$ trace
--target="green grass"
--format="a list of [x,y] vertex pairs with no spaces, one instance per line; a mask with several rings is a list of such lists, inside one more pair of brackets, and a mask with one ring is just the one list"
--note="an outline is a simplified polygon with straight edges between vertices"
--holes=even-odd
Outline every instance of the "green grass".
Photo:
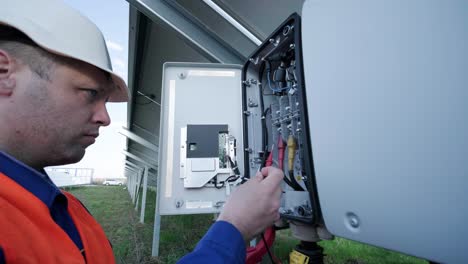
[[[113,246],[114,252],[118,263],[126,264],[145,263],[173,263],[192,250],[211,224],[213,220],[213,215],[163,216],[161,220],[160,249],[160,258],[151,257],[155,205],[156,195],[154,191],[148,190],[144,225],[139,223],[139,212],[135,211],[135,207],[132,203],[128,192],[124,187],[104,186],[95,186],[93,187],[79,187],[68,190],[79,198],[102,226]],[[332,241],[323,241],[319,243],[325,250],[325,263],[334,264],[370,264],[427,263],[426,261],[387,250],[340,238],[336,238]],[[276,256],[280,258],[283,264],[288,263],[290,251],[300,242],[291,236],[291,230],[283,230],[278,232],[273,251]]]
[[79,198],[102,226],[113,246],[114,253],[117,259],[121,263],[139,263],[130,261],[141,259],[142,251],[144,246],[139,235],[139,227],[134,208],[129,197],[128,192],[121,187],[100,186],[94,187],[84,187],[74,188],[69,191]]
[[[135,206],[132,202],[127,190],[123,187],[111,186],[96,186],[92,187],[82,187],[67,189],[81,200],[101,225],[106,233],[113,246],[115,256],[118,263],[126,264],[147,263],[174,263],[183,256],[191,251],[207,230],[211,224],[213,219],[213,215],[168,216],[162,217],[161,222],[160,245],[160,258],[151,258],[154,218],[154,212],[156,196],[154,191],[148,190],[144,224],[139,223],[139,212],[135,211]],[[141,204],[141,194],[140,196],[140,206]]]
[[[318,244],[324,248],[325,259],[325,263],[332,264],[379,264],[383,263],[394,264],[427,264],[427,261],[391,251],[341,238],[336,238],[331,241],[323,241]],[[281,259],[283,263],[286,263],[290,252],[295,246],[299,244],[299,240],[292,237],[290,230],[282,230],[277,233],[277,237],[275,241],[274,253]]]

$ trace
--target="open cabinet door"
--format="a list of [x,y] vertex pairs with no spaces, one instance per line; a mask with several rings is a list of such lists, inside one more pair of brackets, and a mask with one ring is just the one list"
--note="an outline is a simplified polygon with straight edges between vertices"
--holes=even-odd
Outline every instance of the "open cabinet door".
[[[162,101],[159,161],[158,194],[158,204],[157,209],[160,215],[170,215],[212,213],[216,213],[220,211],[233,186],[239,183],[235,174],[243,174],[243,151],[238,151],[243,149],[242,126],[241,81],[241,65],[186,63],[164,63]],[[232,165],[236,163],[241,170],[234,174]]]
[[311,140],[319,199],[326,227],[335,235],[398,251],[443,263],[468,263],[468,230],[467,226],[468,214],[468,47],[468,1],[411,0],[362,0],[358,1],[340,0],[305,1],[303,9],[303,55]]

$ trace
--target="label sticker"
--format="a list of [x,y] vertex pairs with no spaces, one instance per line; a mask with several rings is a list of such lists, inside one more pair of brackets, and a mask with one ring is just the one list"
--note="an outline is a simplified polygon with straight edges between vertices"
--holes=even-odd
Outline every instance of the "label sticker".
[[235,71],[229,71],[223,70],[225,71],[219,70],[189,70],[188,73],[189,76],[200,76],[219,77],[235,77]]
[[308,264],[309,262],[309,257],[295,250],[293,250],[290,254],[290,259],[289,263],[292,264]]
[[213,206],[213,202],[211,201],[186,201],[186,208],[189,209],[195,209],[212,208]]

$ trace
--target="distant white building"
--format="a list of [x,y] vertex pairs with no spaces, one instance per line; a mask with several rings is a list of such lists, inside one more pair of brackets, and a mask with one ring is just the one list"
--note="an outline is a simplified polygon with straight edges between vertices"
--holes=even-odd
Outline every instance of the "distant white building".
[[46,172],[51,179],[58,187],[62,187],[82,185],[91,184],[93,179],[94,169],[92,168],[69,168],[51,167],[45,169]]

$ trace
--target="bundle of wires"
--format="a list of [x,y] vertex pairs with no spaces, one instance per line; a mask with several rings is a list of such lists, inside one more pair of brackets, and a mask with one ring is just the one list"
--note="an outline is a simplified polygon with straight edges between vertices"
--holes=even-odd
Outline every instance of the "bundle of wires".
[[280,93],[288,90],[292,88],[288,86],[284,87],[272,87],[271,80],[271,76],[270,78],[271,72],[271,64],[269,61],[265,61],[267,74],[267,79],[268,85],[270,89],[271,90],[275,93]]
[[[226,183],[230,182],[234,182],[238,180],[241,176],[240,177],[240,172],[238,166],[237,167],[237,162],[233,162],[230,156],[229,155],[225,155],[228,160],[230,164],[230,166],[234,174],[229,176],[226,180],[218,182],[217,179],[217,177],[214,178],[214,186],[218,189],[220,189],[224,187]],[[242,182],[243,184],[246,180],[243,176],[241,184]]]

